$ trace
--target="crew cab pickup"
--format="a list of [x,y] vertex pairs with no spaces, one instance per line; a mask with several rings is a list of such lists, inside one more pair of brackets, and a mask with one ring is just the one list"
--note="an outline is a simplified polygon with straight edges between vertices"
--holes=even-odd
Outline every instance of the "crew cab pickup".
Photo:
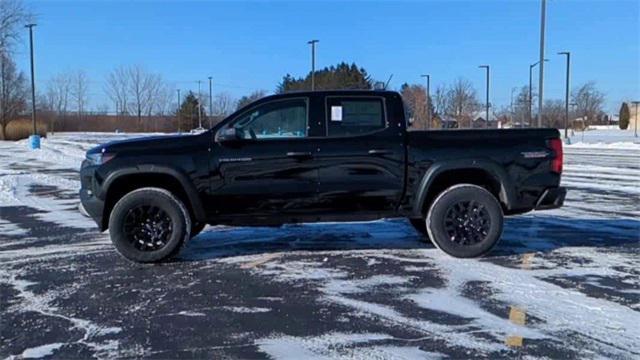
[[503,216],[560,207],[567,191],[560,186],[563,157],[562,143],[557,129],[499,129],[409,131],[402,100],[398,93],[390,91],[318,91],[281,94],[263,98],[239,110],[209,130],[199,134],[150,137],[107,143],[89,150],[81,168],[81,207],[103,231],[107,229],[116,248],[124,257],[137,262],[157,262],[176,255],[183,244],[202,230],[205,224],[264,225],[304,222],[368,220],[399,217],[407,218],[424,237],[446,253],[456,257],[476,257],[487,253],[499,240],[503,227]]

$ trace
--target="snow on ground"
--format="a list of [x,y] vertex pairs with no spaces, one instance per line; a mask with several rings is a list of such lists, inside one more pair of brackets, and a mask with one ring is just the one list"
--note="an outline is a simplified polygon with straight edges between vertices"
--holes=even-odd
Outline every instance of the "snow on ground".
[[[577,148],[590,148],[625,149],[640,149],[640,138],[635,136],[634,130],[622,130],[614,128],[599,128],[597,129],[592,129],[582,132],[569,130],[568,134],[570,138],[572,147]],[[564,137],[564,129],[560,129],[561,132]]]
[[570,189],[564,208],[508,218],[502,240],[490,256],[480,259],[454,260],[425,243],[404,220],[385,220],[370,222],[289,225],[278,228],[209,227],[187,245],[176,262],[147,266],[128,263],[115,253],[106,234],[98,233],[91,222],[77,213],[78,168],[86,150],[97,143],[132,136],[124,134],[79,133],[59,134],[43,140],[43,150],[28,151],[26,142],[0,142],[0,358],[79,357],[210,357],[298,359],[302,358],[411,359],[453,357],[639,358],[640,350],[640,273],[637,266],[640,253],[640,144],[632,133],[606,129],[575,133],[566,149],[563,185]]

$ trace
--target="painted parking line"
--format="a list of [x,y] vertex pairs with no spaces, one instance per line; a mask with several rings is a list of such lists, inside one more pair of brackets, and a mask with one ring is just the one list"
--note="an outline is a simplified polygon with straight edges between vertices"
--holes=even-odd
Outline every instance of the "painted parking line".
[[269,253],[263,255],[257,259],[253,261],[245,263],[244,263],[239,267],[242,269],[250,269],[264,264],[275,259],[282,257],[282,253]]

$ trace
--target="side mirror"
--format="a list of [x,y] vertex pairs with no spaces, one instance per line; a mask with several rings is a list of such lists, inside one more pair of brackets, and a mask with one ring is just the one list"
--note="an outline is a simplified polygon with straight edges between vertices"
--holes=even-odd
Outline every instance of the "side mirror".
[[221,129],[216,133],[215,137],[215,141],[219,143],[225,143],[236,142],[242,139],[242,135],[238,129],[234,127],[226,127]]

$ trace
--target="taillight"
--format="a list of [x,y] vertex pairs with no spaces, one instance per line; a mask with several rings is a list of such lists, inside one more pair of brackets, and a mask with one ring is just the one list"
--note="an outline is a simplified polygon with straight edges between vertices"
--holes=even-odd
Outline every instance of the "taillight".
[[551,171],[558,173],[562,173],[563,167],[563,149],[562,140],[558,138],[549,140],[548,144],[550,149],[554,151],[554,158],[551,164]]

